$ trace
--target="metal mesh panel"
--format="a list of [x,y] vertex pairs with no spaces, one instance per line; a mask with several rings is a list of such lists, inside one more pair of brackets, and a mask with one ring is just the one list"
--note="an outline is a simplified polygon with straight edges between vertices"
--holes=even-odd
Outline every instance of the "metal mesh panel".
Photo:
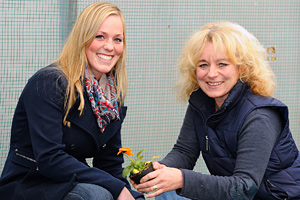
[[[109,1],[119,6],[125,14],[127,31],[128,51],[127,65],[129,82],[126,103],[128,110],[122,132],[123,146],[129,146],[136,152],[145,148],[145,160],[157,155],[165,156],[170,150],[175,142],[181,126],[187,105],[179,103],[175,100],[173,93],[173,87],[178,79],[177,62],[183,46],[191,34],[208,22],[223,20],[227,20],[239,23],[256,36],[268,51],[271,65],[276,75],[278,85],[274,96],[288,105],[290,110],[290,125],[296,142],[300,147],[300,107],[299,103],[300,95],[299,83],[300,77],[299,55],[300,41],[300,0],[262,0],[258,1],[250,0],[216,0],[190,1],[168,0],[164,1],[152,0],[113,0]],[[1,0],[0,5],[0,71],[1,75],[0,86],[0,173],[4,164],[9,146],[11,121],[18,98],[29,77],[37,70],[53,62],[59,54],[62,46],[77,16],[83,8],[94,1],[56,0]],[[206,168],[201,159],[194,170],[206,173]]]

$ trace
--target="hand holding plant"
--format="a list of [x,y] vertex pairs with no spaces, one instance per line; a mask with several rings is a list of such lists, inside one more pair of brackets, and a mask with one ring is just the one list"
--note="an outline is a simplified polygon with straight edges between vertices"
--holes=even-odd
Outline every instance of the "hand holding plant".
[[128,156],[134,155],[133,154],[130,148],[128,147],[125,148],[120,148],[118,154],[116,155],[119,155],[121,153],[127,157],[131,161],[129,166],[128,166],[123,170],[122,175],[125,178],[130,172],[130,178],[131,178],[141,173],[151,165],[153,160],[156,158],[161,157],[159,156],[153,156],[151,161],[144,162],[140,160],[145,156],[141,155],[141,153],[146,150],[144,149],[142,150],[136,154],[136,159],[133,159]]

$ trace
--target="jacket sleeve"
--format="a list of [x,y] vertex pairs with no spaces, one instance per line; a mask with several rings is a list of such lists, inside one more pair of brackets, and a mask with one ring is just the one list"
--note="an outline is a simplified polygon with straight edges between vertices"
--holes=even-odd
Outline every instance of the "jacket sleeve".
[[23,92],[23,105],[27,113],[28,121],[28,126],[32,142],[32,146],[38,169],[41,174],[53,180],[61,182],[69,182],[74,177],[79,182],[95,184],[99,185],[109,190],[116,200],[122,190],[127,183],[96,167],[89,167],[64,151],[65,147],[63,143],[63,135],[62,126],[63,128],[64,102],[66,81],[62,78],[59,78],[59,73],[49,69],[45,69],[36,74],[30,79]]

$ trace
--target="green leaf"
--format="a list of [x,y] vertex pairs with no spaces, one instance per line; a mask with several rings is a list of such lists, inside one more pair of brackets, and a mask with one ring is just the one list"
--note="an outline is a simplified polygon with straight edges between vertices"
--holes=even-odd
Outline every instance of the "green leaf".
[[141,150],[141,151],[137,153],[136,157],[139,158],[140,154],[144,151],[146,151],[146,149],[145,149]]
[[152,162],[155,158],[159,158],[161,156],[153,156],[151,161],[149,162]]
[[123,178],[125,178],[133,169],[133,167],[132,166],[128,166],[125,168],[124,169],[122,173]]
[[138,169],[140,172],[144,170],[145,168],[145,162],[140,162],[138,168]]

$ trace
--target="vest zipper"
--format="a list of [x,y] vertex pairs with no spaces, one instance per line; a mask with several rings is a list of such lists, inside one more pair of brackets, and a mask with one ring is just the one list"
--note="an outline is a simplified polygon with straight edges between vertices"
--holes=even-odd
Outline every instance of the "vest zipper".
[[209,142],[207,134],[205,137],[206,139],[206,151],[210,150],[209,149]]

